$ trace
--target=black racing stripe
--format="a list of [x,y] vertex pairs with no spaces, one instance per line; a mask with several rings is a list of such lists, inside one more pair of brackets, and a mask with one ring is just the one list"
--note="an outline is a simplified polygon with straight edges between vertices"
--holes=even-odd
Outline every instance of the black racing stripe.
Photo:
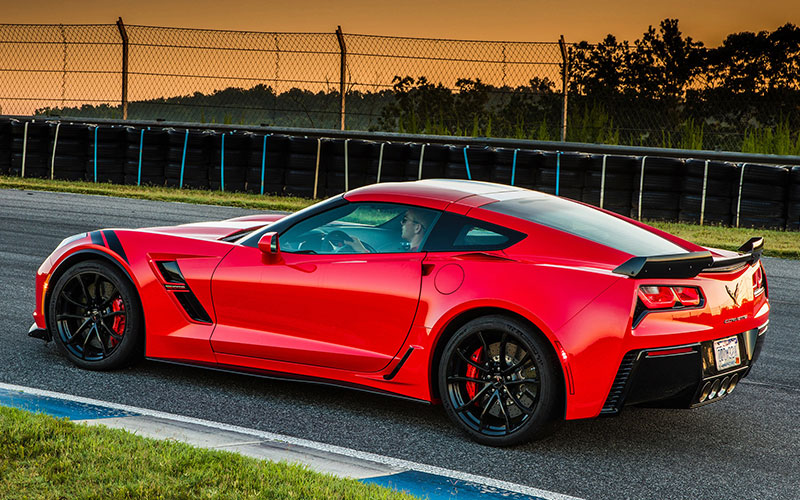
[[91,238],[92,243],[101,246],[105,246],[105,243],[102,236],[99,231],[94,231],[89,233]]
[[102,231],[108,244],[108,248],[118,254],[125,262],[129,264],[128,260],[119,239],[116,235],[114,231]]

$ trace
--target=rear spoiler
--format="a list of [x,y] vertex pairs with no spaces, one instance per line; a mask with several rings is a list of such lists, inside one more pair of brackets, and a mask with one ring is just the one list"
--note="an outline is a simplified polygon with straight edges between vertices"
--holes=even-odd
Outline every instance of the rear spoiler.
[[751,264],[759,260],[763,251],[764,241],[762,237],[753,237],[739,248],[740,255],[729,257],[713,257],[710,251],[702,251],[679,254],[644,257],[633,257],[616,268],[612,272],[633,278],[678,279],[692,278],[704,271],[715,272],[723,272],[745,264]]

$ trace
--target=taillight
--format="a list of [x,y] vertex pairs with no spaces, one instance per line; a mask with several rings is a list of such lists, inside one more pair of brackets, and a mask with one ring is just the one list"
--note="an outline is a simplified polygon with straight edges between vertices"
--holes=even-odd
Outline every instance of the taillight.
[[692,307],[701,305],[701,296],[700,292],[698,288],[688,287],[673,287],[680,302],[683,306]]
[[702,294],[699,288],[691,287],[652,285],[647,285],[639,287],[638,295],[645,308],[650,309],[666,309],[680,307],[695,307],[701,305],[702,301]]
[[639,296],[647,309],[653,309],[672,308],[675,304],[677,299],[671,287],[663,286],[641,286],[639,289]]
[[759,265],[754,273],[752,277],[753,283],[754,295],[758,296],[765,291],[765,278],[763,270],[763,266],[759,262]]

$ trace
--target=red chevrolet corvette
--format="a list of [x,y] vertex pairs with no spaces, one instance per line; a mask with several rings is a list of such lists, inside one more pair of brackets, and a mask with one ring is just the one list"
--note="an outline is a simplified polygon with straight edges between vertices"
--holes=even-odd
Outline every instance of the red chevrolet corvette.
[[769,316],[767,280],[760,259],[764,240],[754,237],[737,252],[706,249],[638,222],[578,202],[515,187],[470,181],[427,180],[366,186],[335,197],[288,216],[268,215],[168,227],[99,230],[66,238],[38,269],[32,336],[53,341],[79,367],[100,370],[116,368],[141,358],[349,386],[427,402],[441,402],[450,418],[478,442],[509,446],[544,434],[555,421],[618,413],[624,405],[643,404],[679,408],[699,407],[728,395],[750,370],[760,351]]

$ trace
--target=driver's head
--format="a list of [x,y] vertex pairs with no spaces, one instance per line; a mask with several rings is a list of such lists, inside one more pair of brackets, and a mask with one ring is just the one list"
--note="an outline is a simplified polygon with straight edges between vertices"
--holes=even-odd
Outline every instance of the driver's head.
[[401,221],[401,237],[413,246],[418,246],[420,243],[431,222],[431,217],[421,211],[413,209],[408,209]]

